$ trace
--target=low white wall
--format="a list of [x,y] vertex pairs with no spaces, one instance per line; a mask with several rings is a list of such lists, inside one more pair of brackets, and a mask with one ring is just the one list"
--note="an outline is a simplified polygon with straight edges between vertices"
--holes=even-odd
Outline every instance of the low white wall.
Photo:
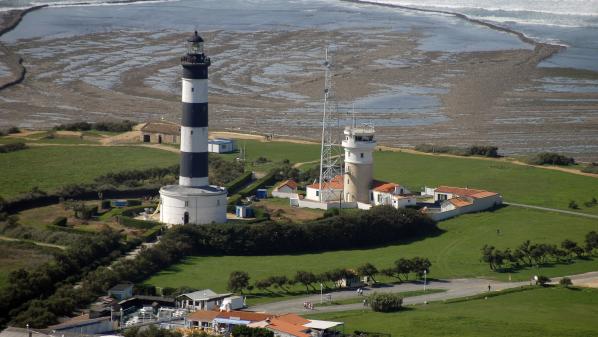
[[297,193],[291,193],[274,191],[270,194],[274,197],[281,198],[293,198],[297,196]]

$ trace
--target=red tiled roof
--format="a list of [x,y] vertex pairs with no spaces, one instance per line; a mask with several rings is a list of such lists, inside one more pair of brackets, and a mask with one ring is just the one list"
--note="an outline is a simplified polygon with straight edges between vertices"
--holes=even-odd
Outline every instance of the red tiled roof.
[[378,184],[374,183],[374,191],[386,193],[392,193],[395,191],[396,187],[400,187],[400,185],[395,183],[384,183],[380,182],[380,184],[376,185]]
[[299,325],[303,325],[308,323],[311,321],[298,315],[289,313],[285,314],[277,316],[276,318],[283,321],[287,322],[291,324]]
[[298,186],[296,182],[294,180],[290,179],[291,180],[287,180],[279,184],[275,189],[277,190],[284,186],[287,186],[294,190],[296,190]]
[[[342,190],[344,187],[343,176],[339,175],[335,177],[331,180],[332,181],[322,183],[322,189],[329,189]],[[317,182],[315,183],[307,186],[308,188],[319,189],[320,189],[320,184]]]
[[216,311],[212,311],[200,310],[192,313],[188,316],[188,320],[194,321],[207,322],[214,320],[220,313],[221,312]]
[[436,192],[443,193],[447,193],[454,194],[460,196],[465,196],[475,198],[483,198],[495,195],[498,193],[483,190],[464,188],[445,186],[439,186],[436,190]]
[[229,319],[233,318],[243,320],[255,322],[265,320],[273,316],[272,314],[265,313],[261,313],[246,311],[232,311],[228,312],[220,312],[217,318],[224,318]]
[[465,198],[461,198],[454,198],[447,200],[456,207],[458,208],[468,206],[473,204],[473,203]]
[[301,325],[297,325],[281,320],[277,318],[272,318],[268,327],[270,329],[276,330],[286,334],[298,337],[310,337],[311,335],[307,333],[310,329],[305,327]]
[[224,311],[204,310],[200,310],[190,314],[187,320],[207,322],[214,320],[216,318],[222,318],[229,319],[234,318],[236,319],[254,322],[261,321],[265,320],[273,316],[272,314],[251,312],[252,311]]

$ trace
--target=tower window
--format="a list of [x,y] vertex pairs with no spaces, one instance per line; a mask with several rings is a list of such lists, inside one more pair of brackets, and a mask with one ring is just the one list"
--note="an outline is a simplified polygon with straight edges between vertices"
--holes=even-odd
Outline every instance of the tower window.
[[350,184],[350,180],[348,178],[347,180],[347,184]]
[[364,153],[360,153],[360,157],[363,158],[364,157]]
[[187,201],[185,201],[185,207],[188,207],[189,206],[189,202]]
[[194,88],[192,86],[191,91],[194,92]]
[[190,134],[193,135],[193,130],[190,130]]

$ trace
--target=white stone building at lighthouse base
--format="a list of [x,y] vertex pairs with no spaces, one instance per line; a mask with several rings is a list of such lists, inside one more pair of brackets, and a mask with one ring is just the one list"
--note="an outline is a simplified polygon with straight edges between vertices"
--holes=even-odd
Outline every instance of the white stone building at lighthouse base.
[[227,189],[216,186],[189,187],[178,185],[167,185],[160,188],[160,222],[168,224],[187,224],[185,223],[198,224],[226,223]]

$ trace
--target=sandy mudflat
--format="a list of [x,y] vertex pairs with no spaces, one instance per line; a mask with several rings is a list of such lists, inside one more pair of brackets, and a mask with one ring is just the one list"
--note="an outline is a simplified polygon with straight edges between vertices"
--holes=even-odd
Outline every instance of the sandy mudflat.
[[[523,153],[547,150],[568,153],[584,160],[598,160],[598,74],[587,71],[535,67],[541,59],[554,51],[549,45],[512,50],[466,53],[426,52],[417,47],[426,32],[415,30],[401,33],[381,27],[355,29],[240,32],[218,31],[203,33],[213,64],[210,70],[210,126],[214,130],[249,133],[272,133],[279,136],[311,140],[319,139],[322,104],[324,46],[335,40],[339,46],[335,54],[335,92],[343,122],[350,120],[351,105],[355,102],[357,121],[375,124],[380,143],[393,146],[413,146],[420,143],[450,144],[454,145],[495,144],[508,153]],[[44,127],[70,121],[127,118],[141,121],[163,118],[177,122],[180,115],[180,83],[178,57],[183,51],[184,34],[167,30],[156,32],[115,31],[77,37],[21,40],[1,47],[10,53],[24,57],[27,76],[21,84],[0,91],[0,126],[13,125]]]

